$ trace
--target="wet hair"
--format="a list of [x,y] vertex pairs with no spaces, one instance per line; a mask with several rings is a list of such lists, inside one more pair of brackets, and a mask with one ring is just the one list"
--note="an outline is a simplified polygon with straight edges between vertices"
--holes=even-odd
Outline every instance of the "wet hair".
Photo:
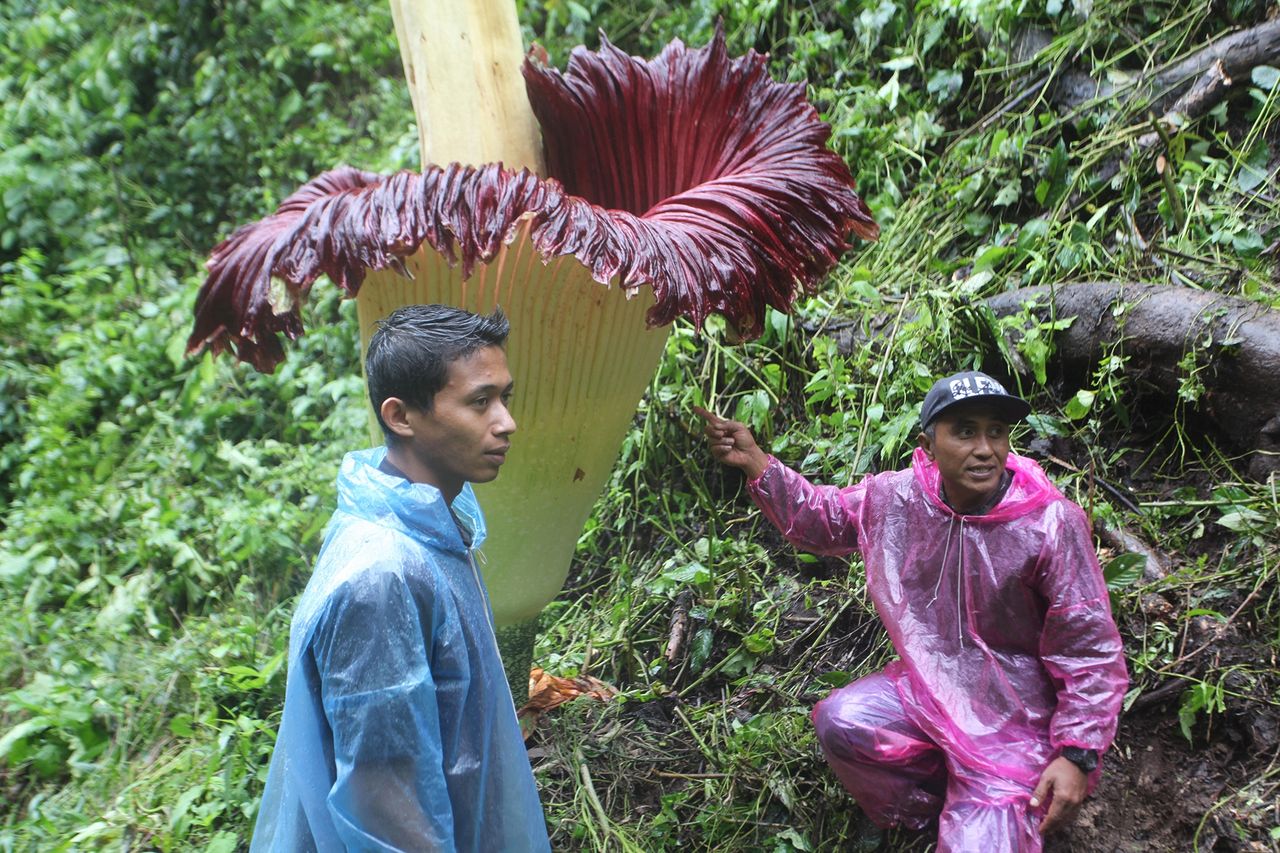
[[369,395],[376,417],[389,443],[397,439],[383,420],[380,411],[382,403],[389,398],[399,398],[407,405],[420,411],[431,411],[434,395],[446,385],[450,364],[485,347],[503,347],[509,333],[509,322],[499,307],[487,316],[448,306],[433,304],[402,307],[377,323],[366,354],[365,365]]

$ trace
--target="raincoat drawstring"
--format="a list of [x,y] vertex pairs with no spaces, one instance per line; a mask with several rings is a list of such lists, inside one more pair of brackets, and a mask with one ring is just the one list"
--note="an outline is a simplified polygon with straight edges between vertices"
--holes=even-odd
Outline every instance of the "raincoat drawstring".
[[963,626],[964,622],[962,606],[962,585],[964,581],[964,564],[963,560],[964,550],[964,544],[965,516],[960,517],[960,538],[958,549],[957,592],[957,605],[956,610],[958,642],[963,649]]
[[[963,648],[963,620],[962,616],[964,565],[963,561],[964,549],[964,533],[966,518],[960,515],[960,540],[958,544],[958,563],[956,584],[957,592],[957,605],[956,609],[957,623],[957,638]],[[936,601],[947,565],[956,518],[953,514],[949,520],[947,537],[944,549],[944,553],[938,572],[938,576],[929,605],[931,608]]]
[[929,605],[931,608],[936,601],[948,559],[955,519],[953,514],[949,520],[947,537],[944,549],[944,554],[941,562],[939,566],[938,576]]

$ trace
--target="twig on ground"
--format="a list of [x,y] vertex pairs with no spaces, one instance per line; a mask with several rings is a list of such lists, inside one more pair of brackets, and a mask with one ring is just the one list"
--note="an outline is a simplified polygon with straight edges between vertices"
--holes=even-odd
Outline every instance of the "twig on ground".
[[1179,678],[1173,678],[1161,684],[1155,688],[1140,695],[1134,700],[1127,713],[1137,712],[1159,704],[1174,697],[1185,685],[1183,680]]
[[1129,510],[1136,513],[1141,513],[1141,509],[1124,491],[1092,472],[1087,472],[1067,461],[1048,453],[1045,459],[1065,469],[1088,477],[1090,481],[1100,486]]
[[1143,580],[1147,582],[1160,581],[1170,573],[1171,561],[1164,553],[1150,546],[1135,534],[1124,528],[1111,528],[1099,519],[1095,521],[1094,530],[1103,543],[1121,553],[1136,553],[1144,556],[1145,564],[1143,572]]
[[689,780],[700,780],[729,778],[730,774],[724,773],[680,773],[660,770],[654,771],[654,775],[664,778],[682,779]]
[[689,611],[691,600],[691,593],[687,590],[680,593],[670,620],[669,639],[665,652],[665,658],[669,665],[673,664],[681,657],[687,637],[690,622]]
[[578,764],[584,792],[601,827],[602,832],[607,836],[613,834],[612,823],[605,812],[594,787],[591,775],[584,757],[580,749],[575,749],[574,757]]

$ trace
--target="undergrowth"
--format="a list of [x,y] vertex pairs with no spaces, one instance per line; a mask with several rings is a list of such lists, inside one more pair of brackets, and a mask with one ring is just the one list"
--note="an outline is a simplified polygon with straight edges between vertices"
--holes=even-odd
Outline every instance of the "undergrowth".
[[[1061,369],[1052,333],[1071,318],[994,317],[983,298],[1023,286],[1093,280],[1193,285],[1280,307],[1276,255],[1277,71],[1258,69],[1217,110],[1148,148],[1150,97],[1137,85],[1066,108],[1055,104],[1053,83],[1074,71],[1112,80],[1171,62],[1227,28],[1261,22],[1261,4],[978,0],[636,3],[554,2],[522,4],[523,26],[563,64],[573,43],[596,44],[599,25],[624,49],[650,55],[674,35],[701,45],[722,17],[732,51],[767,50],[775,76],[806,81],[884,231],[879,244],[861,247],[790,317],[771,312],[760,341],[730,345],[718,322],[699,332],[680,322],[580,544],[568,588],[546,613],[536,661],[558,675],[592,674],[620,688],[617,702],[562,706],[534,734],[531,754],[557,849],[856,850],[880,841],[818,758],[807,714],[824,692],[882,666],[892,653],[865,598],[860,563],[807,556],[786,546],[746,500],[739,475],[716,467],[705,450],[690,407],[701,404],[747,422],[778,457],[819,481],[841,483],[906,463],[921,396],[938,374],[980,365],[1006,376],[1037,412],[1014,438],[1105,528],[1127,531],[1170,558],[1165,576],[1148,579],[1125,548],[1103,551],[1133,678],[1130,712],[1165,713],[1188,748],[1207,751],[1233,719],[1278,704],[1280,512],[1276,483],[1245,480],[1243,456],[1198,414],[1201,373],[1192,348],[1175,402],[1147,392],[1117,346],[1083,376]],[[202,257],[232,224],[262,215],[299,182],[339,161],[382,170],[416,165],[416,138],[385,8],[298,0],[219,4],[192,18],[189,4],[162,0],[81,10],[25,0],[0,14],[0,522],[0,850],[242,849],[252,826],[282,702],[287,623],[330,511],[337,460],[367,439],[352,306],[317,286],[303,337],[274,376],[182,353]],[[1277,772],[1265,754],[1224,785],[1197,828],[1275,845]],[[672,617],[687,616],[687,639],[668,661]],[[1037,53],[1018,48],[1030,27],[1052,34]],[[896,835],[891,848],[927,847],[928,839]]]

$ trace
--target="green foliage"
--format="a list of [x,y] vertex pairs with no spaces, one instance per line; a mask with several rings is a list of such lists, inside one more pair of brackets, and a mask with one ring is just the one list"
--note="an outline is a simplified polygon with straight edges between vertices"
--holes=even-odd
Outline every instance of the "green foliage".
[[[1145,555],[1121,554],[1104,561],[1115,612],[1129,637],[1135,697],[1167,678],[1189,679],[1179,725],[1266,699],[1258,667],[1236,668],[1228,682],[1205,671],[1197,633],[1230,623],[1224,612],[1253,602],[1276,642],[1277,505],[1264,484],[1223,495],[1212,483],[1237,479],[1210,445],[1184,430],[1202,390],[1194,341],[1182,370],[1185,403],[1168,436],[1143,434],[1127,351],[1119,340],[1084,378],[1067,377],[1055,356],[1053,335],[1081,318],[992,317],[980,299],[1016,287],[1088,280],[1195,282],[1277,305],[1273,260],[1261,251],[1280,237],[1274,203],[1254,182],[1276,155],[1274,81],[1264,70],[1239,112],[1219,112],[1174,134],[1163,151],[1185,219],[1176,220],[1153,154],[1137,152],[1132,140],[1148,128],[1149,98],[1134,89],[1065,114],[1024,92],[1085,56],[1084,70],[1103,77],[1138,53],[1168,61],[1222,25],[1147,4],[1094,4],[1090,14],[1054,3],[1040,20],[1024,4],[867,2],[720,4],[731,44],[771,49],[779,73],[806,80],[884,230],[880,243],[862,251],[788,322],[773,317],[762,340],[729,350],[715,322],[703,337],[678,324],[652,391],[580,549],[578,581],[551,611],[538,656],[570,675],[583,667],[624,687],[623,709],[580,709],[553,726],[539,780],[562,847],[610,850],[620,836],[643,849],[848,849],[873,834],[850,817],[842,793],[803,769],[814,753],[803,719],[817,696],[881,665],[886,650],[869,613],[837,653],[814,660],[830,630],[864,605],[859,563],[836,566],[782,546],[742,496],[737,478],[717,470],[688,428],[695,403],[746,421],[778,457],[822,482],[846,483],[865,472],[903,465],[914,442],[916,406],[935,376],[998,356],[1037,409],[1017,443],[1075,447],[1081,468],[1052,469],[1065,492],[1110,526],[1140,529],[1179,565],[1165,580],[1144,582]],[[574,759],[559,747],[582,730],[595,793],[611,823],[607,834],[583,830],[599,821],[586,805]],[[1035,59],[1016,60],[1010,38],[1015,27],[1049,26],[1059,34]],[[677,737],[689,757],[674,763],[700,772],[645,786],[655,771],[641,755],[671,757]],[[668,662],[669,619],[687,596],[691,623],[685,656]],[[654,47],[663,6],[648,7],[640,32],[621,27],[628,50]],[[1098,483],[1136,469],[1152,491],[1136,503]],[[696,43],[708,33],[703,5],[670,12],[686,40]],[[1146,616],[1151,596],[1185,602],[1167,619]],[[770,752],[773,774],[746,771],[760,745]],[[1216,558],[1213,527],[1243,536]],[[732,735],[746,726],[768,733],[751,747]],[[1181,476],[1193,482],[1178,499],[1164,497]],[[764,554],[745,554],[742,542],[765,544]],[[722,569],[708,560],[732,552]]]
[[[624,50],[652,56],[673,36],[702,45],[722,19],[731,51],[766,50],[776,76],[805,82],[884,230],[879,244],[860,248],[791,318],[771,311],[761,340],[731,345],[715,320],[702,333],[679,323],[607,488],[581,539],[571,587],[548,611],[537,661],[558,675],[594,674],[621,687],[621,702],[564,706],[547,722],[535,764],[557,849],[854,850],[879,840],[820,762],[806,716],[817,697],[884,664],[890,650],[866,601],[860,565],[799,554],[781,542],[743,497],[740,478],[711,463],[690,410],[701,404],[746,421],[777,456],[820,481],[838,483],[906,463],[922,395],[937,374],[1000,360],[1038,410],[1016,441],[1075,451],[1073,467],[1052,469],[1063,491],[1108,525],[1133,529],[1178,559],[1167,578],[1143,581],[1142,559],[1126,553],[1104,560],[1134,679],[1131,701],[1169,678],[1185,682],[1178,722],[1194,744],[1275,684],[1261,660],[1209,662],[1204,637],[1247,621],[1275,647],[1280,513],[1273,486],[1242,483],[1225,457],[1192,428],[1205,394],[1203,340],[1188,347],[1177,417],[1156,429],[1143,420],[1122,340],[1082,377],[1063,372],[1052,340],[1073,318],[992,317],[982,298],[1015,287],[1093,279],[1192,283],[1276,305],[1277,200],[1267,189],[1277,150],[1278,73],[1257,68],[1226,106],[1141,152],[1134,141],[1150,129],[1150,96],[1136,87],[1063,111],[1037,85],[1075,68],[1101,78],[1175,58],[1228,26],[1258,21],[1258,4],[1022,3],[1011,0],[642,0],[630,3],[521,2],[522,26],[560,62],[601,28]],[[305,178],[340,162],[380,170],[416,166],[417,141],[387,7],[299,0],[67,4],[24,0],[0,8],[0,657],[0,850],[242,849],[256,812],[282,695],[288,619],[332,506],[332,476],[342,453],[368,440],[352,310],[325,285],[306,309],[309,332],[274,376],[182,354],[201,260],[233,224],[263,215]],[[1014,35],[1032,25],[1055,34],[1033,58],[1017,53]],[[684,653],[667,660],[673,610],[690,618]],[[1105,489],[1124,472],[1141,475],[1138,495]],[[1152,597],[1179,603],[1166,612],[1149,608]]]
[[1215,685],[1204,682],[1197,682],[1186,691],[1178,712],[1179,723],[1181,731],[1188,741],[1192,741],[1192,726],[1198,714],[1203,713],[1207,715],[1215,713],[1223,713],[1226,709],[1224,693],[1221,684]]
[[391,168],[416,163],[416,137],[387,6],[353,7],[310,0],[200,4],[163,0],[138,3],[60,4],[31,0],[4,5],[0,20],[4,48],[0,84],[0,261],[34,247],[59,263],[100,265],[129,278],[154,261],[150,241],[206,248],[228,222],[259,215],[305,179],[332,165],[331,156],[339,150],[368,167]]
[[332,503],[332,478],[342,452],[364,443],[367,435],[352,306],[326,293],[307,308],[307,322],[329,330],[305,339],[275,376],[257,376],[229,363],[183,356],[202,253],[234,219],[258,215],[307,177],[343,158],[382,169],[416,160],[416,140],[387,11],[298,2],[201,6],[172,2],[68,8],[35,1],[4,6],[0,20],[0,384],[0,787],[0,849],[93,849],[144,842],[158,849],[239,849],[256,809],[281,697],[289,599],[302,585]]

